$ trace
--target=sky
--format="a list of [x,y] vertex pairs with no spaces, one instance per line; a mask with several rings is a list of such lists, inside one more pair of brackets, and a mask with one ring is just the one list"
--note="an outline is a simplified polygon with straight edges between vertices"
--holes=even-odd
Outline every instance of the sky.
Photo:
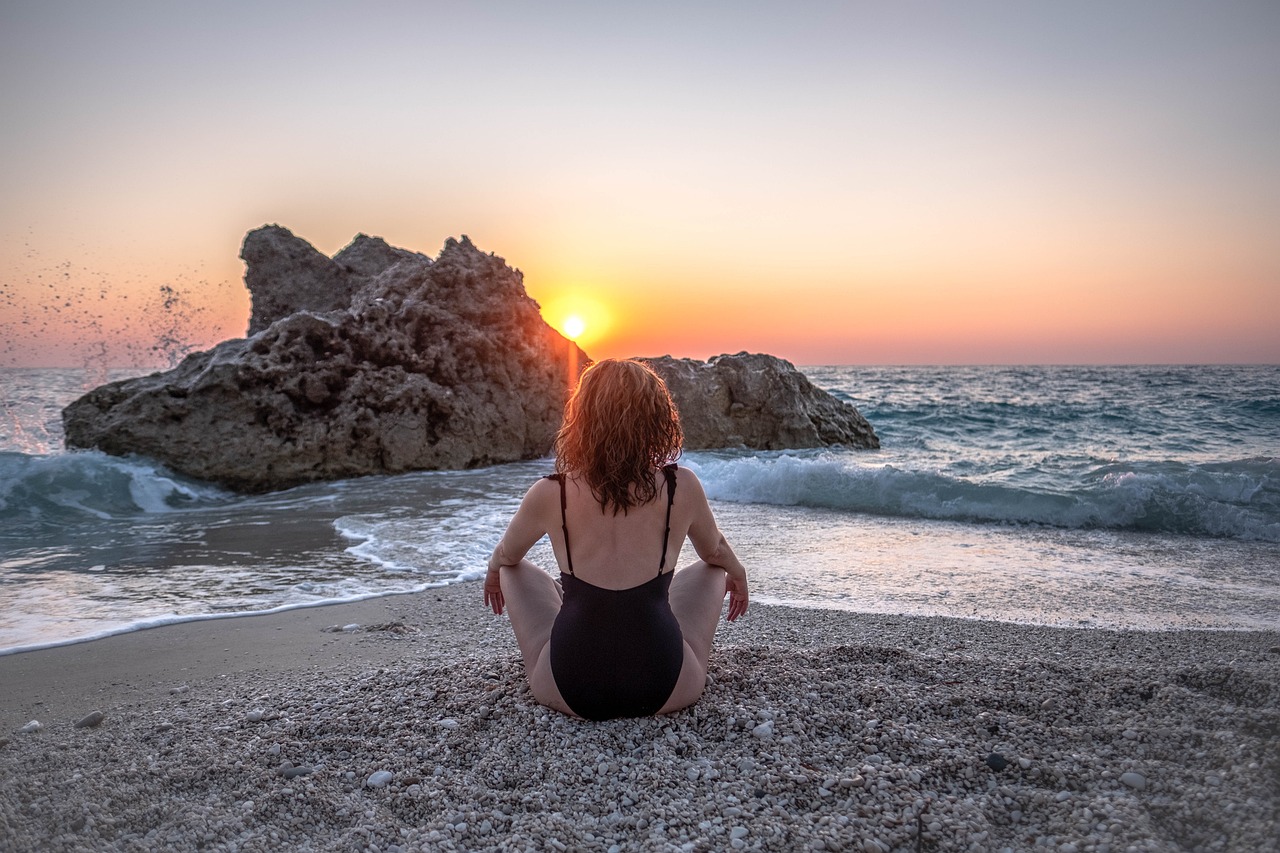
[[593,357],[771,352],[797,364],[1280,363],[1280,2],[1254,2],[731,2],[618,4],[591,2],[85,2],[0,0],[0,366],[160,361],[245,333],[250,308],[238,249],[246,231],[276,222],[331,255],[361,232],[434,256],[448,237],[465,235],[523,272],[527,290],[557,328],[573,313],[586,323],[578,343]]

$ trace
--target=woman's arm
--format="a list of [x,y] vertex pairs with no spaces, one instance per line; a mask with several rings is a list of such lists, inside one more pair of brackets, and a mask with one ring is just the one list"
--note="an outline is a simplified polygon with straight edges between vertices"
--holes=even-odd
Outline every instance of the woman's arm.
[[726,572],[726,588],[729,594],[729,608],[725,619],[733,621],[746,612],[749,602],[749,595],[746,570],[719,529],[700,482],[692,472],[688,472],[688,483],[680,482],[686,494],[691,494],[694,505],[694,513],[688,536],[701,560],[711,566],[720,568]]
[[[484,603],[498,615],[502,614],[505,604],[500,584],[500,569],[504,566],[513,567],[519,564],[531,547],[547,533],[546,511],[548,483],[553,491],[557,488],[553,482],[542,478],[529,489],[489,559],[484,585]],[[552,495],[558,499],[558,490]]]

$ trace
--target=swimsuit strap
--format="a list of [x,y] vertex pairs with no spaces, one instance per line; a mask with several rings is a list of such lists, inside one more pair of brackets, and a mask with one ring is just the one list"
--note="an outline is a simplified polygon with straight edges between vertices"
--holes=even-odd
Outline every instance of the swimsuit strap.
[[671,529],[670,525],[671,513],[676,485],[676,464],[672,463],[662,468],[667,483],[668,503],[666,515],[666,523],[663,541],[663,549],[658,573],[659,577],[663,572]]
[[[670,534],[670,520],[676,485],[676,475],[677,465],[673,463],[663,467],[663,471],[667,486],[668,501],[662,553],[658,573],[659,577],[663,573]],[[562,529],[565,545],[568,574],[574,575],[567,523],[567,502],[565,478],[559,473],[548,475],[547,478],[558,482],[560,491],[560,504],[562,519]]]
[[571,555],[569,543],[569,535],[567,524],[566,508],[567,504],[565,481],[564,477],[560,473],[548,475],[548,478],[558,482],[560,491],[560,504],[562,519],[562,529],[564,537],[568,574],[574,575]]

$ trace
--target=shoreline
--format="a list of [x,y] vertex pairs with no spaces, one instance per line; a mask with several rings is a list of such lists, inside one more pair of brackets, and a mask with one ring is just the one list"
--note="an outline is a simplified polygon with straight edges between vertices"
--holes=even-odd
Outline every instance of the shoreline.
[[[458,584],[418,592],[262,614],[183,622],[0,657],[0,805],[17,849],[116,849],[136,845],[182,849],[421,849],[757,849],[937,850],[1030,848],[1040,839],[1063,850],[1275,849],[1280,784],[1280,632],[1231,630],[1119,631],[1102,628],[1053,628],[942,617],[892,616],[755,604],[739,623],[720,625],[707,693],[696,706],[669,717],[590,723],[575,722],[531,703],[508,621],[485,612],[476,585]],[[18,731],[32,718],[44,725],[37,733]],[[95,710],[102,723],[74,727]]]
[[[322,658],[324,667],[350,668],[404,664],[404,644],[395,640],[421,639],[425,621],[445,621],[458,648],[414,648],[429,660],[451,662],[481,655],[491,647],[497,656],[519,653],[506,617],[494,618],[480,605],[478,584],[458,583],[416,591],[372,596],[356,600],[319,603],[266,611],[195,617],[158,625],[125,629],[117,633],[0,652],[0,684],[22,683],[28,697],[65,694],[72,685],[82,692],[87,681],[94,693],[119,704],[161,695],[152,689],[174,680],[202,681],[250,672],[274,673],[321,667],[316,656],[339,651],[339,657]],[[1144,648],[1164,637],[1211,638],[1208,649],[1230,644],[1233,637],[1280,648],[1280,631],[1239,628],[1116,628],[1101,626],[1054,626],[957,616],[888,614],[753,602],[751,615],[763,618],[764,624],[720,622],[715,646],[757,642],[787,646],[810,645],[786,625],[789,618],[822,625],[824,637],[843,625],[882,623],[899,628],[915,624],[932,627],[931,633],[944,637],[950,631],[971,632],[988,639],[1007,631],[1031,634],[1100,634],[1147,638]],[[0,692],[0,734],[31,704],[19,691]],[[293,656],[305,654],[306,664]]]
[[[389,599],[430,595],[453,587],[476,588],[473,577],[412,590],[372,593],[349,599],[329,599],[257,610],[157,617],[83,636],[0,648],[0,661],[7,657],[105,641],[132,634],[205,622],[260,618],[308,610],[340,614],[343,608],[351,608],[352,615],[364,613],[360,606]],[[984,615],[966,615],[947,613],[904,613],[888,611],[859,610],[813,601],[771,601],[755,595],[752,606],[783,610],[831,612],[853,618],[880,618],[922,620],[952,620],[963,623],[1005,625],[1013,628],[1151,634],[1209,633],[1214,634],[1280,634],[1280,626],[1262,625],[1224,625],[1205,622],[1159,627],[1139,624],[1129,625],[1078,619],[1074,624],[1055,624],[1028,620],[994,619]],[[359,619],[352,618],[340,624],[360,623]],[[293,624],[291,617],[284,624]]]

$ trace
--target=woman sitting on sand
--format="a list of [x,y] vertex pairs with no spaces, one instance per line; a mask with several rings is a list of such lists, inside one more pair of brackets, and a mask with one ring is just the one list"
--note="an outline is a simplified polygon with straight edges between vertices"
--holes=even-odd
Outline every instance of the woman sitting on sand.
[[[508,608],[532,693],[539,703],[568,714],[596,720],[670,713],[697,702],[705,687],[709,654],[726,592],[730,595],[727,619],[733,621],[748,609],[747,573],[719,530],[697,476],[675,465],[683,441],[678,415],[664,382],[648,367],[633,360],[603,360],[586,369],[566,406],[564,423],[556,439],[556,473],[532,485],[490,559],[484,586],[484,602],[498,615]],[[523,557],[547,533],[561,571],[559,587],[548,574]],[[674,569],[687,536],[701,559],[676,573]]]

